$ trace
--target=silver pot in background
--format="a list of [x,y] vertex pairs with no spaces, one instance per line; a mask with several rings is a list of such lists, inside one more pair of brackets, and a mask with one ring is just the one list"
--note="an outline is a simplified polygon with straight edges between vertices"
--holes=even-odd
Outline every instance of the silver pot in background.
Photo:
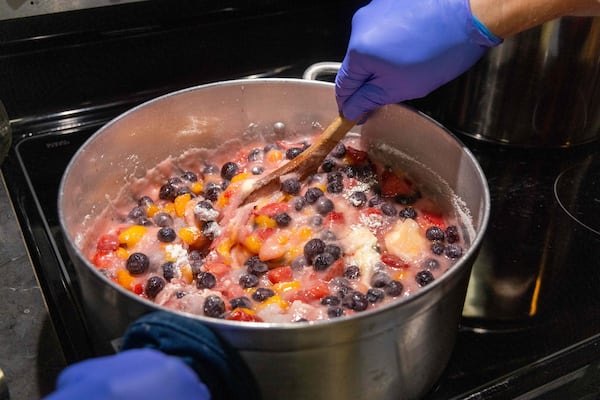
[[429,114],[453,131],[484,140],[523,147],[566,147],[590,142],[600,138],[600,17],[564,17],[546,23],[540,26],[507,39],[503,44],[489,51],[475,66],[460,77],[422,99],[414,101],[413,105]]
[[[308,324],[289,324],[238,322],[188,315],[200,320],[238,349],[256,378],[265,399],[344,399],[414,399],[422,397],[438,379],[446,365],[454,345],[471,269],[488,222],[490,202],[486,179],[473,155],[443,127],[421,113],[400,105],[382,107],[360,130],[369,149],[399,149],[419,163],[420,173],[426,173],[423,164],[440,175],[462,200],[471,213],[474,231],[468,240],[471,245],[457,264],[435,281],[410,297],[381,308],[345,318]],[[60,220],[68,250],[77,272],[83,302],[95,343],[109,343],[122,335],[129,324],[142,315],[160,308],[110,281],[85,258],[79,246],[85,227],[124,186],[131,175],[140,176],[170,155],[177,155],[192,147],[214,148],[241,135],[259,135],[267,141],[274,140],[273,123],[286,122],[286,135],[305,131],[317,122],[325,127],[337,114],[333,84],[315,81],[258,79],[216,83],[177,92],[146,103],[113,120],[98,131],[78,150],[68,167],[61,183],[58,206]],[[109,352],[109,347],[96,351]]]

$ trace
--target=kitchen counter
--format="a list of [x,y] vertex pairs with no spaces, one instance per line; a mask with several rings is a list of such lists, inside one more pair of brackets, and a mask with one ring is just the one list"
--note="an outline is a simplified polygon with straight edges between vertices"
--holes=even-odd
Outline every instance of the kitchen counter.
[[4,373],[10,394],[10,399],[38,399],[52,391],[56,377],[66,364],[50,319],[24,243],[14,210],[8,196],[4,179],[2,178],[0,188],[0,277],[0,295],[3,303],[0,309],[0,368]]

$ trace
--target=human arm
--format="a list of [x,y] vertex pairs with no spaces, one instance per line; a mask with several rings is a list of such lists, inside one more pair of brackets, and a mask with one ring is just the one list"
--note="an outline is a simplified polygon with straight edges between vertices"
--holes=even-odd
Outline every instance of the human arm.
[[352,120],[364,118],[367,113],[381,106],[424,96],[468,70],[488,49],[501,43],[502,38],[515,34],[563,15],[600,15],[600,0],[505,0],[501,2],[493,0],[373,0],[354,15],[348,49],[336,78],[336,98],[340,113]]
[[559,17],[566,16],[589,16],[600,15],[600,0],[505,0],[500,2],[493,0],[470,0],[472,13],[492,32],[497,36],[505,38],[529,29]]

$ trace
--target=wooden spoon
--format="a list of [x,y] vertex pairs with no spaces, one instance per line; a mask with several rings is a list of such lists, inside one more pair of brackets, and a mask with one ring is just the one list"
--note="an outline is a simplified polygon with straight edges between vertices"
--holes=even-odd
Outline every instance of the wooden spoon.
[[336,145],[350,130],[357,122],[347,119],[342,116],[338,116],[321,134],[314,143],[299,155],[282,166],[254,182],[252,186],[245,195],[242,195],[241,205],[254,201],[261,197],[268,195],[280,189],[282,176],[293,173],[301,180],[305,178],[316,171],[322,163],[326,157],[333,149]]

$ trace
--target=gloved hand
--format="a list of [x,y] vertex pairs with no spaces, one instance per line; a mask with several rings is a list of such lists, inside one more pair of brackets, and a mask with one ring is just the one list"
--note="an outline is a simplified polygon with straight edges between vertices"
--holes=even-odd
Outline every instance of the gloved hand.
[[500,44],[501,40],[495,36],[473,17],[468,0],[374,0],[355,13],[352,22],[352,30],[347,52],[336,78],[336,97],[340,111],[347,119],[356,120],[380,106],[422,97],[466,71],[481,57],[488,48]]
[[176,357],[168,356],[158,351],[150,349],[135,349],[124,351],[112,356],[108,356],[86,360],[72,365],[63,371],[58,378],[56,391],[45,398],[45,400],[160,400],[166,399],[191,400],[210,400],[210,395],[205,385],[201,383],[194,371],[183,362]]

